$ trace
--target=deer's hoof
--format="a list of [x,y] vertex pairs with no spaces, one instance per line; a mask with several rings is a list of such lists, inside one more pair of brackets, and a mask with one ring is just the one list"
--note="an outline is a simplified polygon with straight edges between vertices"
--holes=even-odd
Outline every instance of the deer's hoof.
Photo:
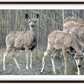
[[20,67],[19,70],[21,69]]
[[43,72],[40,72],[41,75]]
[[80,73],[76,72],[74,72],[78,75],[80,75]]
[[56,74],[56,72],[53,73]]
[[6,70],[4,67],[3,70]]
[[30,68],[26,67],[27,70]]
[[32,66],[29,67],[32,69]]
[[41,70],[40,74],[44,73],[43,72],[43,70]]

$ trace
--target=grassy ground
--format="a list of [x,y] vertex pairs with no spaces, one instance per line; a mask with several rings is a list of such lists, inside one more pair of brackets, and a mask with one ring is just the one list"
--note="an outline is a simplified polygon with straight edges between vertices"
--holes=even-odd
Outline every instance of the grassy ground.
[[[16,58],[18,61],[21,68],[21,70],[18,69],[14,62],[12,57],[11,56],[12,53],[9,53],[11,54],[7,57],[6,64],[6,69],[4,72],[3,67],[3,54],[5,51],[4,47],[3,49],[0,50],[0,75],[49,75],[54,75],[52,69],[51,61],[50,56],[47,56],[45,66],[45,71],[41,74],[40,73],[40,72],[42,65],[42,59],[44,51],[43,50],[39,50],[35,49],[33,57],[33,67],[31,70],[30,67],[27,71],[26,68],[26,60],[25,51],[19,51],[19,52],[16,57]],[[61,55],[60,59],[55,58],[55,64],[57,72],[56,76],[57,75],[64,75],[64,60],[62,56]],[[71,57],[70,60],[68,55],[68,75],[77,75],[75,73],[77,70],[76,65],[73,59]],[[84,74],[83,69],[84,71],[84,67],[82,64],[82,69],[81,70],[82,74]]]

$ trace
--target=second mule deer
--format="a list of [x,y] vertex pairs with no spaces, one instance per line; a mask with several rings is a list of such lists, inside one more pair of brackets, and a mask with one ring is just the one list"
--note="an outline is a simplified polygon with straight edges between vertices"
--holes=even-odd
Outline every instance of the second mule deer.
[[72,53],[73,49],[76,51],[72,54],[74,54],[74,58],[76,61],[76,63],[78,67],[78,73],[76,74],[80,74],[81,61],[83,61],[81,59],[83,58],[83,54],[80,50],[80,45],[78,40],[75,35],[74,35],[71,33],[66,32],[62,31],[54,31],[49,35],[48,40],[47,50],[44,52],[43,60],[42,61],[42,65],[41,74],[44,70],[45,64],[45,59],[48,54],[53,51],[52,56],[51,54],[51,58],[53,71],[56,75],[56,71],[54,61],[54,54],[57,52],[55,51],[62,50],[65,62],[65,74],[67,74],[67,55],[66,57],[67,50],[71,50]]
[[6,58],[10,52],[11,51],[13,50],[11,49],[15,49],[13,54],[12,55],[13,58],[18,68],[20,69],[20,67],[16,59],[16,57],[15,57],[19,50],[25,50],[26,52],[26,69],[28,69],[28,50],[31,50],[30,61],[30,68],[32,68],[32,59],[33,51],[37,43],[36,27],[36,24],[39,17],[39,14],[36,14],[36,18],[29,19],[29,17],[27,13],[26,12],[25,17],[27,20],[28,18],[29,27],[30,25],[30,30],[25,32],[23,31],[11,31],[6,37],[6,44],[7,48],[5,54],[4,52],[3,63],[3,68],[5,71],[6,67]]

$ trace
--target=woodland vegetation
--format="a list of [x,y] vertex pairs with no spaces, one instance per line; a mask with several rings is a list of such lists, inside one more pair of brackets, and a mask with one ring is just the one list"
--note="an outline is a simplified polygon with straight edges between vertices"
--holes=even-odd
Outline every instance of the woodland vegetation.
[[[34,54],[35,55],[33,60],[38,60],[38,63],[36,61],[37,65],[39,62],[40,65],[38,65],[39,67],[39,69],[35,69],[34,71],[36,72],[33,74],[40,74],[41,66],[41,62],[43,56],[43,52],[46,50],[47,44],[47,40],[48,36],[52,31],[57,30],[61,30],[62,32],[63,28],[63,21],[68,17],[80,18],[84,19],[84,10],[0,10],[0,55],[1,59],[0,57],[1,62],[0,67],[1,71],[0,69],[0,74],[27,74],[29,73],[25,73],[29,71],[27,71],[24,73],[24,70],[18,73],[14,72],[12,73],[12,72],[15,66],[16,68],[15,67],[16,72],[18,70],[16,66],[14,64],[13,69],[10,67],[11,68],[10,72],[9,69],[7,73],[7,71],[3,72],[2,63],[3,53],[4,53],[6,48],[5,39],[6,35],[11,31],[25,31],[29,30],[29,26],[27,20],[25,18],[25,13],[28,13],[30,18],[34,18],[37,13],[40,15],[37,26],[37,46],[35,51]],[[61,70],[58,70],[59,74],[63,74],[64,67],[62,67],[61,65],[62,64],[64,66],[63,62],[62,61],[63,61],[61,56],[59,56],[59,62],[56,66],[59,66],[59,63],[61,67],[56,67]],[[19,62],[22,61],[20,62],[24,61],[25,62],[24,60],[21,60],[21,59],[25,59],[25,55],[24,57],[23,54],[19,53],[18,57]],[[73,67],[74,70],[74,65],[76,70],[76,65],[74,64],[74,60],[73,62],[69,62],[68,65]],[[46,70],[44,74],[51,74],[52,76],[52,71],[50,73],[50,70],[48,73]],[[10,64],[10,60],[7,61],[7,64]],[[67,74],[73,74],[74,72],[71,73],[68,71],[69,73]],[[72,60],[72,58],[71,56],[69,60]],[[49,71],[50,69],[52,70],[53,69],[50,67]],[[19,54],[20,55],[22,55],[20,58]],[[25,64],[22,65],[25,67]],[[62,63],[60,64],[60,62],[60,60]],[[7,58],[10,59],[8,58],[12,59],[9,57]],[[71,69],[67,69],[70,70],[72,71]],[[84,74],[84,72],[81,73]],[[58,58],[57,61],[58,63]],[[19,61],[19,57],[20,59]],[[10,66],[12,66],[11,64]],[[50,66],[52,65],[48,65]],[[46,67],[48,67],[47,65]],[[70,64],[71,63],[73,64]]]

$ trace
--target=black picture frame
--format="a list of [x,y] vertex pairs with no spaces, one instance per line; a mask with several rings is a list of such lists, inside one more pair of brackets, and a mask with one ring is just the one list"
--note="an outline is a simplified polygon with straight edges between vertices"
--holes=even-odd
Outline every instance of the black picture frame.
[[37,1],[35,2],[17,2],[14,1],[10,2],[0,2],[0,4],[84,4],[84,2],[73,2],[75,1],[71,2],[72,1],[64,2],[51,2],[53,1],[45,2],[47,1],[43,2],[42,1],[38,2]]
[[[84,80],[0,80],[0,83],[84,83]],[[13,1],[11,2],[0,2],[0,4],[84,4],[84,2],[70,2],[72,1],[64,2],[51,2],[53,1],[45,2],[41,2],[43,1],[37,2],[17,2]]]
[[24,81],[26,80],[0,80],[0,83],[84,83],[84,81],[76,80],[55,80],[57,81],[49,80],[30,80],[32,81],[28,80]]

